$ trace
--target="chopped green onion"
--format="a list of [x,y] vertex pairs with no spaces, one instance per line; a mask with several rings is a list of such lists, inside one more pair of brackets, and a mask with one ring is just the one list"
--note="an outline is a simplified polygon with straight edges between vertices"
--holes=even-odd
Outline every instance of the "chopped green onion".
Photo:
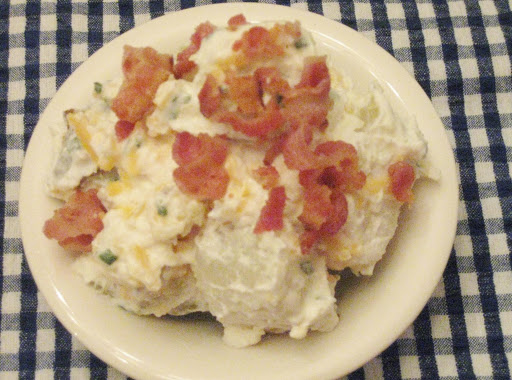
[[107,178],[107,180],[111,182],[115,181],[119,181],[120,179],[120,177],[118,171],[115,169],[114,169],[109,172],[106,172],[105,174]]
[[101,94],[102,90],[102,84],[98,82],[95,82],[94,85],[94,89],[95,93],[100,94]]
[[313,273],[314,272],[314,268],[311,262],[309,261],[304,261],[300,263],[300,267],[303,272],[307,275],[309,275]]
[[300,49],[304,48],[308,46],[308,42],[304,38],[300,37],[294,43],[295,48]]
[[78,137],[76,136],[71,139],[68,142],[66,146],[67,150],[69,153],[74,151],[79,150],[82,148],[82,145]]
[[157,211],[158,215],[163,216],[161,217],[167,216],[168,211],[165,205],[160,205],[157,207]]
[[110,265],[116,261],[118,257],[109,249],[107,249],[99,255],[99,258],[108,265]]

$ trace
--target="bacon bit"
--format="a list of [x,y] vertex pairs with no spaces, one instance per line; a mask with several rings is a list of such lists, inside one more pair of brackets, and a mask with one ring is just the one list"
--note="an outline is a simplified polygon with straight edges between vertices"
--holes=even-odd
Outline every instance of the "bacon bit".
[[253,172],[256,177],[256,179],[261,185],[262,183],[263,188],[268,190],[274,187],[278,184],[280,177],[278,172],[275,167],[271,166],[263,166],[253,171]]
[[284,97],[282,104],[283,111],[285,119],[294,126],[302,124],[311,125],[322,130],[327,124],[327,114],[331,106],[331,102],[329,98],[330,86],[330,77],[326,62],[325,57],[309,57],[305,59],[301,80],[294,89],[288,92]]
[[313,56],[311,57],[305,57],[304,68],[301,74],[301,81],[297,84],[296,88],[320,88],[327,92],[323,96],[328,95],[330,85],[325,88],[325,86],[320,86],[323,81],[330,81],[330,76],[328,68],[326,64],[326,56]]
[[261,67],[256,69],[254,74],[257,80],[261,87],[261,91],[275,96],[279,95],[283,97],[291,90],[289,83],[282,77],[280,71],[275,67]]
[[322,166],[323,170],[320,176],[319,182],[327,185],[331,188],[335,188],[347,193],[353,192],[362,188],[366,181],[366,175],[358,169],[358,161],[357,152],[354,146],[342,141],[329,141],[318,145],[314,152],[323,162]]
[[319,178],[319,182],[326,184],[330,188],[335,188],[345,193],[353,193],[353,192],[361,189],[364,185],[366,181],[366,176],[363,172],[358,170],[357,165],[350,164],[345,167],[342,164],[339,169],[333,166],[323,169]]
[[[306,230],[300,236],[302,254],[308,254],[316,242],[323,237],[336,234],[343,226],[346,222],[348,217],[348,205],[344,193],[338,189],[331,189],[326,185],[319,184],[314,179],[317,175],[311,171],[300,172],[301,183],[304,187],[304,202],[303,211],[299,218]],[[304,177],[308,178],[305,181]]]
[[332,191],[325,185],[316,184],[305,187],[304,188],[303,213],[298,218],[307,230],[319,230],[327,221],[332,212],[331,195]]
[[273,132],[279,129],[283,124],[283,119],[276,101],[270,101],[264,108],[260,114],[254,117],[250,118],[245,117],[236,112],[228,111],[220,112],[214,119],[220,122],[230,124],[233,129],[251,137],[257,137],[264,138],[268,136]]
[[228,143],[221,137],[211,137],[204,133],[194,136],[187,132],[182,132],[177,134],[176,139],[173,145],[173,157],[179,166],[173,173],[173,177],[181,191],[199,200],[213,200],[222,198],[226,192],[229,181],[229,176],[223,165],[228,153]]
[[300,236],[300,245],[302,254],[306,255],[310,253],[314,245],[320,238],[318,231],[312,230],[305,230]]
[[315,150],[315,154],[319,156],[324,158],[324,166],[331,165],[337,165],[348,162],[350,163],[355,162],[357,163],[357,152],[354,146],[348,143],[339,140],[337,141],[328,141],[320,144],[316,146]]
[[330,212],[328,217],[325,223],[321,227],[319,232],[322,236],[329,235],[333,235],[337,233],[346,222],[348,217],[348,204],[345,196],[343,192],[339,191],[332,191],[330,198],[331,204]]
[[[187,132],[177,133],[173,147],[172,154],[173,158],[178,165],[185,165],[190,163],[201,158],[202,153],[201,150],[201,146],[208,140],[197,137]],[[207,150],[204,147],[203,150]]]
[[[285,40],[285,37],[289,36],[295,40],[301,37],[301,29],[300,22],[297,21],[293,22],[286,22],[283,24],[275,24],[270,30],[271,34],[273,35],[276,40],[282,39]],[[287,41],[281,41],[284,43]]]
[[207,75],[205,82],[198,95],[200,106],[200,110],[203,115],[208,118],[212,117],[221,105],[221,93],[217,82],[214,76],[210,74]]
[[388,170],[388,174],[390,178],[390,184],[389,189],[396,199],[401,202],[411,203],[413,201],[414,197],[412,190],[413,185],[415,180],[415,172],[413,166],[408,163],[404,161],[399,161],[389,166]]
[[203,39],[215,31],[215,26],[208,22],[204,22],[197,26],[194,33],[190,39],[191,42],[189,46],[182,51],[177,55],[177,60],[176,64],[173,69],[174,74],[176,78],[184,78],[188,74],[194,71],[196,64],[192,61],[190,61],[190,57],[198,51],[201,45]]
[[[271,100],[266,106],[262,106],[261,96],[257,87],[257,83],[253,77],[233,77],[229,79],[230,85],[226,94],[221,93],[217,81],[212,75],[208,75],[198,97],[199,99],[201,113],[206,117],[218,122],[230,124],[234,130],[241,132],[249,136],[256,137],[265,137],[282,126],[283,120],[276,102]],[[223,100],[232,99],[236,99],[238,106],[238,111],[230,111],[226,105],[223,105]],[[242,83],[248,84],[250,88],[245,90],[242,86]]]
[[257,234],[267,231],[281,230],[283,227],[283,215],[286,199],[286,195],[284,186],[280,186],[270,189],[269,196],[265,205],[262,209],[257,223],[253,232]]
[[103,228],[102,218],[106,210],[98,198],[96,189],[90,189],[85,192],[77,190],[63,206],[55,211],[53,217],[45,222],[43,230],[45,236],[51,239],[56,239],[61,246],[67,250],[75,252],[87,252],[91,250],[91,243],[94,238]]
[[[325,57],[306,58],[301,80],[295,88],[290,88],[289,84],[282,77],[278,69],[274,67],[266,67],[257,69],[252,76],[236,76],[232,73],[228,73],[227,83],[227,91],[221,92],[217,81],[212,75],[208,75],[199,94],[200,110],[204,116],[218,122],[230,124],[233,129],[252,137],[265,138],[275,137],[285,134],[302,126],[305,132],[310,136],[313,128],[323,128],[327,123],[326,118],[330,103],[329,97],[330,85],[330,77],[325,61]],[[284,140],[280,139],[280,143],[273,146],[267,157],[266,164],[270,163],[280,153],[277,148],[285,147]],[[263,101],[263,93],[270,94],[271,98],[265,105]],[[232,111],[228,106],[234,102],[237,106],[237,111]]]
[[284,133],[280,135],[276,137],[275,137],[270,146],[267,150],[264,157],[263,163],[266,165],[271,165],[273,162],[281,153],[288,137],[289,136],[285,133]]
[[240,26],[247,24],[247,21],[244,15],[243,14],[239,14],[232,17],[228,20],[228,28],[231,30],[235,30]]
[[343,193],[340,188],[330,186],[323,182],[323,174],[322,170],[315,169],[311,170],[299,171],[299,183],[304,187],[304,205],[303,212],[298,218],[302,222],[306,230],[317,230],[321,235],[330,234],[335,234],[343,225],[346,221],[348,210],[346,200]]
[[223,138],[218,136],[212,137],[205,133],[200,133],[197,137],[187,132],[181,132],[176,135],[176,139],[173,145],[173,158],[180,166],[191,164],[200,160],[206,157],[210,160],[212,164],[219,166],[223,164],[227,156],[228,150],[228,142]]
[[285,143],[283,153],[286,165],[291,169],[299,170],[299,182],[304,189],[303,206],[303,211],[299,218],[305,229],[301,237],[301,249],[303,254],[308,254],[316,242],[323,237],[336,234],[347,221],[348,213],[348,206],[345,195],[346,192],[352,192],[362,188],[366,180],[365,174],[358,169],[358,163],[357,152],[353,146],[341,141],[328,141],[318,145],[314,150],[310,147],[311,139],[311,129],[301,126],[291,134]]
[[[326,236],[330,236],[334,235],[341,229],[348,219],[348,206],[346,198],[343,192],[337,191],[332,191],[329,200],[329,204],[323,199],[320,201],[316,200],[316,204],[312,205],[304,202],[304,211],[299,218],[311,220],[315,215],[322,217],[326,215],[325,220],[318,229],[310,228],[305,224],[306,229],[300,236],[300,244],[302,254],[309,254],[317,241]],[[308,204],[309,210],[305,209]],[[325,195],[327,193],[324,188]],[[321,187],[326,188],[326,186]]]
[[179,189],[183,192],[198,200],[203,201],[220,199],[225,195],[229,181],[229,175],[223,167],[213,166],[209,167],[205,159],[203,159],[199,162],[195,162],[189,165],[177,167],[173,173],[174,179]]
[[233,45],[232,48],[234,52],[240,51],[247,57],[253,60],[256,59],[269,59],[276,56],[280,56],[284,54],[284,50],[282,46],[277,45],[275,40],[271,35],[270,31],[260,26],[255,26],[244,32],[241,39],[236,41]]
[[286,37],[290,36],[294,39],[299,38],[301,34],[299,22],[287,22],[284,24],[277,24],[268,30],[260,26],[253,27],[244,33],[240,40],[235,41],[232,47],[233,51],[241,51],[247,57],[252,60],[257,59],[269,59],[284,54],[284,48],[287,42]]
[[366,177],[363,172],[358,170],[358,162],[357,151],[352,145],[342,141],[328,141],[318,145],[313,152],[310,146],[311,140],[311,130],[305,127],[300,127],[292,132],[284,144],[282,153],[284,157],[285,163],[289,168],[301,171],[315,169],[319,169],[324,176],[323,183],[332,187],[341,187],[343,191],[352,191],[360,189],[365,183]]
[[137,48],[125,45],[122,65],[124,76],[124,80],[119,92],[112,102],[112,109],[120,119],[134,124],[143,118],[145,114],[149,112],[153,105],[153,99],[160,84],[167,80],[172,71],[172,57],[166,54],[161,54],[151,47]]
[[238,110],[241,114],[254,117],[263,111],[263,105],[260,88],[257,79],[254,75],[244,76],[239,76],[229,75],[227,81],[229,88],[228,96],[232,101],[237,103]]
[[118,141],[120,142],[127,138],[132,132],[135,128],[135,124],[125,120],[120,120],[116,123],[115,128],[115,133]]

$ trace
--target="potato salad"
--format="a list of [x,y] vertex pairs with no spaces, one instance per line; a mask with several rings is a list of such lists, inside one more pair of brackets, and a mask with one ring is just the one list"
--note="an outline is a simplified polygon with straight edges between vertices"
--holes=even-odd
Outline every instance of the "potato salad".
[[428,174],[427,145],[413,119],[395,111],[377,83],[364,92],[356,91],[341,67],[334,67],[327,56],[319,55],[311,34],[297,22],[283,21],[250,24],[243,15],[235,15],[223,27],[204,22],[197,26],[187,46],[177,52],[160,52],[150,47],[125,46],[118,77],[104,82],[91,82],[91,102],[86,108],[66,110],[62,125],[54,125],[54,158],[47,180],[47,193],[64,203],[44,225],[45,236],[55,240],[74,257],[73,267],[83,280],[131,313],[159,316],[209,312],[224,326],[224,342],[238,348],[258,343],[265,334],[287,333],[293,338],[304,338],[310,330],[331,331],[339,321],[335,287],[345,268],[358,275],[371,275],[396,230],[401,206],[414,202],[413,186],[417,179]]

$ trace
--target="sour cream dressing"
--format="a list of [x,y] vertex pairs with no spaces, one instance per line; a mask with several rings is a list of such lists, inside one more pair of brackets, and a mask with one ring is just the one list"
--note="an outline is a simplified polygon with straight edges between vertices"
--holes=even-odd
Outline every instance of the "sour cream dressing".
[[[119,81],[106,84],[87,109],[70,111],[66,116],[69,128],[56,134],[57,155],[48,180],[49,195],[64,199],[85,181],[99,190],[98,195],[107,210],[103,220],[104,228],[93,241],[92,250],[75,261],[74,268],[86,281],[111,297],[115,303],[138,314],[183,314],[194,311],[209,311],[225,326],[224,339],[230,345],[241,347],[257,343],[266,332],[288,332],[293,338],[303,338],[309,330],[330,331],[338,324],[334,287],[338,278],[326,270],[350,268],[356,274],[370,275],[394,234],[401,206],[388,191],[387,166],[400,159],[416,164],[420,174],[429,172],[423,165],[427,147],[413,120],[394,111],[377,84],[362,94],[354,91],[348,78],[333,81],[331,95],[333,103],[325,136],[331,140],[343,140],[357,147],[361,169],[367,174],[367,183],[361,191],[348,196],[349,219],[337,235],[320,243],[318,248],[323,255],[301,255],[297,228],[297,218],[302,212],[302,193],[297,172],[288,169],[280,156],[274,162],[287,195],[283,230],[254,234],[254,228],[269,194],[252,174],[261,164],[264,153],[250,146],[251,139],[226,125],[210,121],[200,113],[198,95],[209,72],[221,78],[227,68],[236,67],[231,46],[253,25],[245,25],[236,30],[218,29],[203,40],[200,50],[190,58],[200,67],[193,81],[172,78],[160,85],[154,100],[155,107],[143,126],[137,125],[131,135],[121,143],[116,140],[114,129],[117,118],[109,106],[119,87]],[[172,157],[172,145],[175,133],[185,131],[194,134],[225,135],[231,139],[231,151],[225,163],[230,179],[226,195],[209,206],[181,192],[173,180],[172,172],[177,166]],[[277,66],[292,86],[299,82],[305,57],[317,54],[312,36],[304,30],[299,45],[290,41],[285,50],[285,56],[268,62],[268,66]],[[106,254],[114,254],[115,260],[109,265],[100,258]],[[192,238],[186,237],[197,229],[199,233]],[[100,178],[102,172],[114,173]]]

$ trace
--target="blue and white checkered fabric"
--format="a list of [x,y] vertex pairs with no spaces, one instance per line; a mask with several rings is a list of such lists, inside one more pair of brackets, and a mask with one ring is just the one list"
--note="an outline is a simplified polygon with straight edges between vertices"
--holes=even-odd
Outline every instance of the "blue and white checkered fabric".
[[[442,279],[431,299],[412,326],[393,344],[378,357],[350,375],[348,379],[510,379],[512,358],[512,88],[511,66],[512,46],[512,14],[509,0],[404,0],[308,1],[292,2],[277,0],[277,3],[310,10],[350,26],[391,53],[417,80],[432,101],[445,126],[456,157],[460,176],[460,208],[455,245]],[[0,1],[0,203],[2,244],[0,255],[0,379],[63,378],[125,379],[123,375],[94,356],[62,327],[38,292],[24,257],[18,221],[18,193],[21,168],[25,149],[40,115],[58,88],[77,66],[104,44],[125,31],[163,14],[208,3],[204,1],[125,0],[91,1],[82,0],[32,1]]]

